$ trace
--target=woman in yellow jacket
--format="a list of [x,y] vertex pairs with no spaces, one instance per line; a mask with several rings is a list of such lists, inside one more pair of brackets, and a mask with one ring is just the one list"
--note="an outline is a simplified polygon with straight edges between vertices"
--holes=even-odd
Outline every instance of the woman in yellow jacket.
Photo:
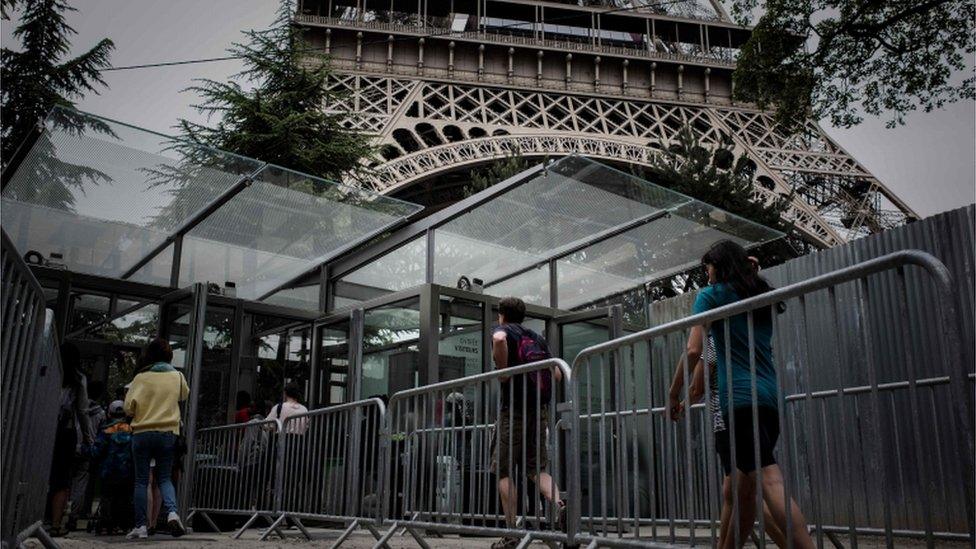
[[185,531],[178,514],[175,489],[171,480],[171,474],[176,440],[180,427],[180,413],[179,402],[186,400],[189,394],[189,388],[183,375],[170,364],[173,354],[171,347],[164,339],[156,338],[145,347],[140,358],[141,371],[135,376],[126,395],[124,406],[125,412],[132,417],[131,426],[133,433],[132,443],[135,466],[134,507],[134,528],[126,537],[133,539],[148,538],[146,516],[150,461],[155,459],[159,485],[165,509],[168,513],[167,521],[173,536],[183,535]]

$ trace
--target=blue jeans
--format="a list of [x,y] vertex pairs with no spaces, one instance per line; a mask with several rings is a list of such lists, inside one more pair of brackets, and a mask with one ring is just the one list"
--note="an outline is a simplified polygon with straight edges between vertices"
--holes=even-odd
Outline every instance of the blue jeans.
[[156,478],[163,500],[163,509],[167,512],[178,512],[175,489],[171,481],[176,435],[170,432],[150,431],[133,434],[132,439],[133,454],[135,463],[135,482],[133,498],[134,504],[134,523],[135,527],[146,526],[147,518],[147,490],[149,482],[150,460],[155,459]]

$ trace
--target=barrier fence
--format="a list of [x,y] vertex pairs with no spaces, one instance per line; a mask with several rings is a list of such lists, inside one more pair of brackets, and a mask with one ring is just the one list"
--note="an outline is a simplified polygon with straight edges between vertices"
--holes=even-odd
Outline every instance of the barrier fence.
[[208,513],[248,516],[248,520],[239,531],[238,536],[258,518],[274,519],[276,510],[275,501],[277,474],[277,446],[281,424],[275,420],[259,421],[201,429],[197,431],[194,459],[194,481],[192,489],[193,513],[199,516],[215,530],[219,530]]
[[336,544],[340,543],[358,527],[366,528],[378,537],[376,526],[382,522],[383,474],[385,466],[381,453],[381,432],[386,416],[386,408],[381,400],[375,398],[326,408],[288,417],[282,423],[280,474],[278,481],[279,513],[275,526],[286,519],[292,521],[307,537],[312,538],[302,524],[302,519],[343,522],[347,525],[347,530]]
[[[574,360],[572,380],[579,421],[581,490],[573,495],[581,516],[581,529],[604,536],[714,545],[719,540],[723,501],[731,501],[732,526],[746,512],[775,496],[798,501],[818,545],[844,537],[854,547],[863,536],[881,536],[889,547],[897,537],[921,537],[932,547],[937,539],[972,539],[973,488],[972,365],[962,360],[950,277],[943,264],[922,252],[898,252],[586,349]],[[708,323],[713,338],[729,342],[732,329],[745,329],[747,343],[715,346],[718,362],[702,361],[703,380],[724,362],[732,380],[732,354],[750,370],[746,413],[722,414],[727,434],[715,435],[711,406],[697,404],[674,421],[669,398],[673,371],[680,369],[678,387],[689,387],[696,364],[687,365],[686,345],[692,328]],[[916,357],[904,332],[912,315],[905,301],[905,270],[912,264],[924,269],[936,290],[943,356]],[[722,476],[715,447],[723,436],[734,450],[738,438],[748,443],[748,451],[729,451],[732,471],[743,459],[760,461],[760,430],[770,426],[769,412],[781,430],[775,456],[784,477],[781,485],[772,470],[759,469],[752,497],[749,485],[732,482],[723,499]],[[760,410],[760,350],[767,336],[772,342],[777,388],[771,412]],[[788,513],[783,533],[770,528],[771,518],[759,513],[755,531],[791,547],[805,541],[798,534],[797,516]],[[879,276],[893,276],[896,282],[893,309],[870,308]],[[897,363],[876,361],[879,331],[898,333]],[[843,329],[856,331],[859,344],[852,349],[829,345]],[[727,533],[740,541],[754,533],[750,522]],[[811,382],[811,363],[831,369]],[[703,383],[703,402],[710,402],[715,388]],[[734,402],[732,382],[724,398]],[[756,534],[756,543],[764,547],[767,537]],[[682,390],[679,401],[687,405],[687,392]]]
[[[382,547],[401,529],[425,547],[424,535],[430,531],[514,538],[522,548],[533,539],[596,546],[715,545],[722,536],[721,515],[731,516],[725,536],[743,540],[750,536],[762,548],[770,539],[788,548],[804,544],[802,516],[788,512],[784,520],[760,513],[748,522],[749,509],[778,510],[774,500],[796,501],[818,546],[882,539],[890,548],[897,538],[922,538],[930,548],[939,540],[973,540],[973,365],[958,359],[960,343],[950,278],[944,266],[928,254],[908,250],[884,256],[747,299],[584,349],[569,368],[562,360],[552,359],[402,391],[391,396],[388,411],[378,399],[360,401],[290,417],[280,424],[273,454],[274,485],[259,473],[259,490],[241,484],[213,500],[193,498],[195,510],[274,517],[265,537],[289,520],[308,536],[303,520],[343,524],[346,528],[334,546],[360,526],[369,529]],[[904,334],[916,314],[904,298],[906,270],[920,267],[935,288],[937,299],[925,305],[938,309],[941,356],[917,357]],[[670,400],[674,371],[681,364],[675,387],[690,387],[696,375],[684,352],[691,328],[708,324],[719,356],[702,360],[701,402],[687,400],[687,388]],[[717,413],[711,399],[723,400],[709,381],[722,363],[725,377],[734,379],[732,353],[749,364],[748,403],[732,414]],[[764,454],[759,435],[775,438],[779,428],[775,457],[783,479],[773,469],[759,468],[755,483],[726,482],[716,449],[721,443],[740,450],[727,452],[731,471]],[[768,342],[774,351],[775,403],[761,402],[761,351]],[[225,455],[241,461],[242,445],[233,441],[252,426],[202,430],[201,437],[221,438]],[[877,361],[879,341],[901,342],[896,361]],[[893,288],[889,309],[870,306],[879,288]],[[857,333],[853,347],[830,345],[841,331]],[[536,380],[542,371],[554,375],[550,395]],[[508,521],[499,491],[514,495]],[[749,341],[728,346],[734,325]],[[742,398],[729,384],[725,399]],[[680,416],[670,408],[680,401],[685,408]],[[895,331],[900,337],[879,338],[885,331]],[[812,365],[828,370],[811,376]],[[198,472],[208,465],[198,454]],[[553,493],[568,503],[563,511]]]
[[[559,510],[560,487],[566,487],[567,475],[562,464],[562,413],[571,411],[556,394],[569,383],[569,366],[559,358],[547,360],[402,391],[390,398],[387,438],[392,471],[386,476],[392,497],[388,502],[391,525],[381,541],[385,541],[399,527],[404,527],[417,539],[424,530],[565,541],[564,511]],[[499,493],[503,488],[510,507],[508,521]],[[565,439],[572,449],[572,436]]]
[[16,251],[7,234],[2,232],[2,336],[2,415],[0,419],[0,430],[2,441],[2,526],[0,536],[3,547],[18,547],[27,537],[36,536],[45,547],[59,547],[41,527],[44,515],[60,398],[62,376],[58,341],[51,311],[47,310],[42,289]]

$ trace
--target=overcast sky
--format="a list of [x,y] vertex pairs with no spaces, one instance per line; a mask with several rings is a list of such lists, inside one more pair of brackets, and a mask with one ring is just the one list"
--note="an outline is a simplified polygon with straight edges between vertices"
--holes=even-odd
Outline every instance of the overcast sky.
[[[885,119],[869,119],[851,130],[827,128],[828,133],[867,168],[924,217],[976,201],[976,103],[955,103],[938,112],[910,114],[904,127],[885,129]],[[79,33],[72,40],[76,52],[83,51],[103,37],[111,38],[117,46],[111,60],[117,66],[221,56],[232,42],[241,39],[240,29],[264,28],[272,21],[277,4],[276,0],[74,0],[78,11],[68,15],[68,21]],[[201,120],[191,106],[197,98],[192,93],[180,93],[197,78],[226,79],[241,68],[237,60],[201,64],[105,72],[108,87],[98,95],[90,95],[77,104],[82,110],[164,133],[172,133],[178,117]],[[10,36],[16,21],[3,21],[1,37],[5,47],[18,48]]]

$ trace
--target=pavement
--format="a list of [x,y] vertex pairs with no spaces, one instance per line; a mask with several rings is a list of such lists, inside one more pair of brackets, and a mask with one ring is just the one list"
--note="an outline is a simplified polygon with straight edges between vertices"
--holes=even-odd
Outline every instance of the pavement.
[[[146,540],[128,540],[121,536],[97,536],[84,532],[73,532],[56,540],[63,549],[109,548],[114,549],[142,548],[163,549],[191,549],[225,547],[237,549],[261,549],[330,547],[341,531],[310,528],[313,537],[311,541],[307,540],[295,530],[286,531],[287,540],[274,537],[266,541],[258,541],[261,532],[257,529],[251,529],[238,540],[231,539],[231,533],[190,533],[177,539],[165,534],[152,536]],[[433,538],[426,540],[432,548],[439,549],[457,548],[462,549],[489,549],[495,538],[461,538],[452,536],[443,538]],[[370,549],[376,541],[368,532],[362,531],[353,534],[342,545],[343,549]],[[419,549],[419,545],[408,535],[393,537],[389,543],[390,549]],[[40,543],[33,539],[24,544],[31,549],[42,549]]]
[[[255,529],[248,530],[239,540],[231,539],[231,533],[190,533],[177,539],[165,534],[155,535],[146,540],[128,540],[121,536],[97,536],[84,532],[73,532],[56,540],[63,549],[107,548],[112,549],[144,548],[159,549],[192,549],[225,547],[237,549],[261,549],[331,547],[341,531],[309,527],[313,540],[307,540],[294,529],[286,530],[286,540],[275,537],[266,541],[260,541],[261,530]],[[434,549],[489,549],[496,538],[446,536],[442,538],[430,537],[425,540]],[[341,546],[345,549],[370,549],[376,540],[366,531],[359,531],[351,535]],[[419,549],[419,545],[409,535],[393,536],[389,543],[390,549]],[[883,538],[865,536],[858,538],[858,549],[872,549],[885,547]],[[924,540],[895,539],[895,548],[925,548]],[[949,542],[941,541],[936,544],[941,547],[969,547],[965,542]],[[42,549],[41,544],[32,538],[24,544],[31,549]],[[849,547],[848,540],[842,537],[838,540],[841,548]],[[824,537],[824,548],[837,547]],[[533,548],[541,549],[545,545],[534,541]],[[770,541],[766,547],[776,547]]]

